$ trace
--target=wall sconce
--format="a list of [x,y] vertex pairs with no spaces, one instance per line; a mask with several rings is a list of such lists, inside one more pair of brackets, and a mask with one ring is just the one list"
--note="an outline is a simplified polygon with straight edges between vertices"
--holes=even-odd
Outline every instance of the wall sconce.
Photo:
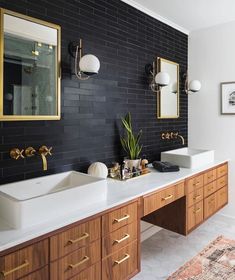
[[79,80],[85,80],[89,79],[91,75],[98,74],[100,67],[100,62],[98,58],[94,55],[90,54],[83,55],[83,52],[82,39],[80,39],[79,44],[76,42],[70,42],[69,47],[69,52],[71,56],[75,58],[74,65],[75,63],[75,74]]
[[189,82],[188,81],[188,74],[186,73],[184,74],[185,82],[185,88],[184,90],[186,94],[190,94],[190,92],[195,93],[199,91],[200,91],[201,87],[201,82],[198,80],[193,80]]
[[152,91],[157,93],[161,91],[161,88],[166,86],[169,85],[170,81],[170,77],[168,73],[166,72],[160,71],[162,72],[158,72],[155,61],[153,64],[147,64],[145,67],[145,71],[148,76],[151,76],[152,81],[151,79],[150,87]]

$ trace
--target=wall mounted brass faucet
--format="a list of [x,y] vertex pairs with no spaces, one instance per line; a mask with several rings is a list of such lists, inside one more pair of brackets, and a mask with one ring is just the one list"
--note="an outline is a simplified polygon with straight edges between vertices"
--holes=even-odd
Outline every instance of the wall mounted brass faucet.
[[13,148],[10,152],[10,157],[16,160],[17,160],[21,158],[23,159],[24,158],[23,151],[24,153],[24,149],[21,150],[17,148]]
[[36,151],[33,147],[28,147],[27,149],[26,147],[25,153],[26,157],[31,157],[35,155]]
[[164,131],[161,135],[161,139],[163,140],[167,140],[180,138],[182,142],[182,145],[185,145],[185,140],[183,136],[178,133],[180,132],[168,132],[164,133]]
[[48,147],[44,145],[39,148],[39,153],[42,159],[43,165],[43,170],[46,171],[47,169],[47,161],[46,156],[50,155],[51,157],[52,153],[51,154],[52,147],[48,148]]

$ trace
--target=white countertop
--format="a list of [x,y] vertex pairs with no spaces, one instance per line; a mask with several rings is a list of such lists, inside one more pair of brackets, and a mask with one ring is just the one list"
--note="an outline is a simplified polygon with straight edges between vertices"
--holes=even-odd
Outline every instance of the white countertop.
[[[24,229],[13,229],[3,222],[5,221],[0,220],[0,252],[30,240],[58,229],[75,222],[112,208],[126,202],[147,194],[184,179],[198,173],[228,161],[229,160],[216,160],[212,163],[201,167],[197,169],[180,168],[179,172],[160,173],[152,168],[150,168],[151,172],[147,175],[135,178],[125,182],[111,179],[107,179],[108,184],[107,185],[108,190],[107,193],[107,199],[101,202],[97,201],[97,203],[93,204],[86,208],[80,209],[78,211],[61,216],[56,219],[51,220],[46,223]],[[88,196],[83,198],[89,200]]]

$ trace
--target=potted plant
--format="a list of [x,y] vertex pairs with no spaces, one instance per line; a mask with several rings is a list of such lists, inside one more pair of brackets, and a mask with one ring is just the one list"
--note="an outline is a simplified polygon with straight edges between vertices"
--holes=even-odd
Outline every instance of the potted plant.
[[141,152],[143,146],[139,144],[140,139],[142,134],[142,130],[140,130],[136,136],[134,133],[132,127],[131,115],[130,112],[125,116],[126,117],[121,119],[123,126],[125,130],[125,135],[122,137],[120,137],[121,144],[124,150],[127,154],[127,159],[126,161],[127,165],[130,169],[132,172],[133,167],[138,168],[139,168],[140,164],[140,160],[139,156]]

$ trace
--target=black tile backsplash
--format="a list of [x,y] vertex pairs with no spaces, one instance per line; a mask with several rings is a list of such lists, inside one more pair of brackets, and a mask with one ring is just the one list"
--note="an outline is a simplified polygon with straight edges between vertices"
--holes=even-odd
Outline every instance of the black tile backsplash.
[[[59,0],[55,1],[43,0],[34,1],[24,0],[0,0],[0,6],[18,12],[61,25],[62,32],[62,119],[58,121],[40,121],[0,122],[0,184],[73,169],[85,171],[92,161],[101,161],[109,164],[115,160],[120,160],[123,156],[119,140],[120,118],[130,111],[132,115],[135,129],[143,129],[142,143],[144,147],[143,152],[150,160],[158,159],[161,151],[182,146],[180,140],[164,142],[160,138],[161,131],[179,131],[187,140],[187,97],[183,90],[183,84],[181,80],[180,105],[180,119],[157,120],[156,115],[156,96],[149,88],[144,68],[147,63],[151,63],[156,55],[179,63],[181,75],[187,70],[187,58],[188,36],[118,0]],[[73,62],[68,53],[68,45],[70,41],[77,41],[82,37],[86,53],[92,53],[99,57],[101,64],[100,73],[87,81],[80,81],[74,76],[70,76],[73,69]],[[29,145],[38,148],[43,144],[53,147],[53,156],[48,159],[49,171],[42,172],[42,163],[40,158],[32,158],[16,161],[9,158],[9,150],[14,147],[25,148]]]

